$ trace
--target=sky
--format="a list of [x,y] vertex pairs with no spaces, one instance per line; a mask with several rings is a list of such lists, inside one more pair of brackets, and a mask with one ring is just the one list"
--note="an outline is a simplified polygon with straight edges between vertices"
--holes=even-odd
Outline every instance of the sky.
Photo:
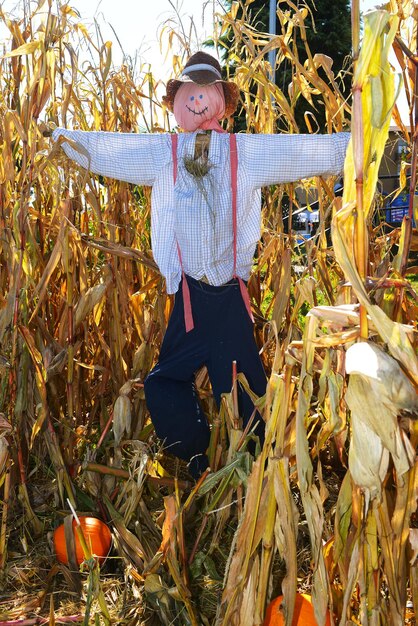
[[[212,33],[213,16],[215,11],[221,11],[222,7],[219,0],[137,0],[66,0],[69,5],[80,13],[81,21],[94,33],[95,19],[99,25],[104,40],[113,41],[112,54],[116,66],[122,62],[123,54],[114,33],[116,33],[124,52],[132,58],[138,55],[140,61],[150,63],[154,72],[169,73],[170,61],[164,61],[165,51],[161,53],[159,43],[159,33],[164,22],[171,20],[178,24],[177,10],[187,33],[193,22],[193,50],[198,49],[199,45]],[[0,7],[7,13],[22,14],[22,0],[0,0]],[[31,5],[36,6],[37,2],[32,0]],[[3,35],[0,26],[0,41]],[[159,78],[165,79],[166,75]]]
[[[207,37],[212,34],[213,14],[221,8],[218,0],[207,0],[203,2],[195,0],[129,0],[72,0],[72,6],[77,7],[84,19],[92,24],[96,18],[106,39],[115,40],[112,29],[116,32],[125,52],[133,58],[137,52],[142,62],[150,63],[155,74],[161,68],[165,67],[164,58],[166,50],[160,52],[159,36],[163,24],[168,21],[177,25],[180,18],[187,33],[193,24],[192,33],[194,49],[198,48]],[[116,63],[121,57],[121,49],[116,43],[114,49]],[[117,5],[119,10],[114,10]]]
[[[154,74],[164,81],[170,76],[170,61],[165,59],[160,50],[158,39],[162,24],[168,20],[178,20],[174,8],[178,11],[186,31],[194,24],[192,43],[194,51],[213,31],[213,12],[222,12],[221,0],[67,0],[68,4],[80,13],[81,21],[94,33],[94,20],[98,22],[104,40],[113,41],[113,60],[117,66],[121,63],[123,56],[122,51],[116,40],[115,32],[120,41],[124,52],[132,58],[138,55],[139,61],[151,64]],[[22,6],[22,0],[0,0],[0,6],[6,12],[19,12],[19,5]],[[375,0],[361,0],[361,9],[365,11],[377,4]],[[39,0],[31,0],[31,5],[35,7]],[[3,34],[0,27],[0,41]]]

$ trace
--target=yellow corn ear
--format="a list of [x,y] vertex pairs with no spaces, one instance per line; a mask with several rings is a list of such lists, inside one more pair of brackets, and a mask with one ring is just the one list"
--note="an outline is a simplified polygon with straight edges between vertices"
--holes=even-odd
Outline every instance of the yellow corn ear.
[[115,441],[115,446],[118,447],[124,433],[125,433],[129,436],[131,429],[131,404],[128,396],[122,394],[117,399],[114,406],[113,423],[113,429]]
[[[396,100],[395,87],[395,77],[389,62],[389,52],[396,33],[399,21],[397,17],[385,11],[373,11],[364,16],[364,35],[360,54],[356,67],[353,80],[353,90],[360,89],[361,93],[363,120],[364,159],[363,164],[364,179],[363,184],[363,207],[366,220],[370,212],[375,191],[380,163],[382,158],[389,130],[392,109]],[[356,182],[354,172],[354,163],[353,144],[351,140],[347,155],[344,172],[344,184],[343,205],[356,201]]]

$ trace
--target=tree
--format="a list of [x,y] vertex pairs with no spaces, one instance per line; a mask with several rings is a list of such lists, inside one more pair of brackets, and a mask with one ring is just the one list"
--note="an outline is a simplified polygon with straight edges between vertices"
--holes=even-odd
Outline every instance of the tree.
[[[335,0],[331,3],[327,0],[306,0],[302,3],[298,3],[299,9],[308,8],[309,14],[305,21],[307,42],[312,55],[321,54],[330,57],[333,61],[332,70],[340,89],[346,97],[349,93],[349,80],[344,81],[350,64],[351,42],[351,15],[349,2],[345,0]],[[311,122],[312,130],[323,129],[325,125],[324,108],[321,102],[321,93],[312,96],[313,105],[300,95],[294,103],[289,93],[289,88],[297,68],[292,67],[291,60],[281,64],[279,70],[276,74],[276,83],[294,106],[295,116],[300,132],[306,132],[308,129],[306,112]],[[242,16],[242,11],[246,10],[251,23],[259,32],[268,32],[269,26],[269,0],[256,0],[246,3],[246,9],[240,8],[237,16]],[[300,31],[296,30],[293,36],[299,59],[302,64],[307,60],[308,56]],[[231,32],[227,31],[221,41],[221,45],[225,48],[226,57],[232,42]],[[278,2],[278,11],[288,11],[292,8],[285,2]],[[276,33],[281,35],[282,29],[279,16],[276,21]],[[242,119],[237,119],[237,126],[241,128],[246,124]],[[230,9],[232,0],[225,0],[225,7]],[[320,75],[326,79],[324,70],[319,70]]]

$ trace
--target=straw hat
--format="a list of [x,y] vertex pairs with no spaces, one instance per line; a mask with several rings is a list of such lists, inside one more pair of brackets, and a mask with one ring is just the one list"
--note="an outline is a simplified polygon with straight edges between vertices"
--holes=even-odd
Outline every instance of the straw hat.
[[225,118],[231,116],[237,108],[239,97],[239,88],[235,83],[222,80],[221,69],[219,62],[215,58],[203,51],[199,51],[191,56],[188,60],[179,78],[169,80],[167,84],[167,92],[163,99],[164,103],[170,111],[173,111],[174,99],[178,89],[182,84],[192,82],[199,85],[209,85],[217,83],[222,84],[225,98]]

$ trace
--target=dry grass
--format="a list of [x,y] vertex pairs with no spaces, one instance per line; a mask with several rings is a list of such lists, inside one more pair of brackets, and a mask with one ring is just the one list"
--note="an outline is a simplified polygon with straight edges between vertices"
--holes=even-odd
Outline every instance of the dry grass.
[[[405,273],[413,233],[408,221],[389,238],[381,227],[372,226],[376,154],[362,153],[361,137],[385,144],[385,124],[371,126],[368,105],[363,100],[363,121],[357,121],[351,169],[346,169],[346,182],[363,173],[365,193],[348,183],[342,210],[334,198],[332,180],[315,180],[322,222],[317,238],[301,251],[292,234],[284,231],[280,208],[286,193],[292,212],[298,204],[293,185],[266,191],[263,213],[263,233],[249,286],[256,319],[256,333],[270,379],[266,396],[258,401],[267,423],[266,443],[256,462],[238,443],[242,432],[232,426],[233,402],[227,395],[218,415],[205,370],[198,374],[198,386],[218,440],[212,441],[211,454],[219,470],[193,489],[183,465],[166,455],[154,437],[144,401],[142,382],[155,361],[172,305],[150,252],[150,190],[92,176],[76,169],[42,133],[44,122],[84,129],[157,132],[166,125],[155,84],[148,72],[112,68],[109,45],[92,39],[69,6],[49,2],[48,18],[35,30],[37,8],[14,21],[1,14],[13,38],[0,62],[0,345],[1,479],[0,566],[3,589],[0,599],[0,621],[23,620],[21,624],[60,623],[58,615],[87,623],[243,626],[261,625],[266,601],[283,590],[291,606],[296,589],[314,590],[319,615],[331,600],[337,619],[372,625],[412,623],[411,610],[403,614],[407,600],[418,601],[418,582],[408,530],[416,525],[416,473],[413,459],[401,475],[396,454],[383,476],[373,473],[373,489],[356,486],[350,473],[359,457],[347,455],[354,428],[345,398],[348,380],[345,371],[345,350],[363,336],[400,362],[399,385],[417,384],[416,334],[417,296]],[[239,62],[235,77],[241,88],[249,127],[256,132],[271,132],[277,120],[290,131],[297,131],[292,102],[271,83],[265,55],[270,39],[233,14],[222,15],[221,28],[232,27],[236,43],[230,58]],[[81,579],[54,561],[50,534],[68,511],[67,497],[79,512],[93,511],[108,520],[114,535],[114,550],[101,573],[92,561]],[[305,36],[304,25],[310,16],[289,1],[281,16],[283,32],[275,41],[278,66],[289,58],[295,69],[293,93],[322,92],[329,131],[340,131],[348,125],[349,104],[343,100],[329,67],[326,81],[318,73],[320,58],[300,65],[293,40]],[[417,427],[409,410],[414,402],[398,404],[391,398],[393,432],[416,449]],[[80,39],[89,45],[94,63],[81,69],[75,49]],[[411,60],[404,64],[410,94],[417,88]],[[354,70],[357,85],[368,89],[361,58]],[[324,231],[334,213],[332,248]],[[185,30],[178,29],[168,41],[185,40]],[[401,40],[411,47],[401,22]],[[388,31],[383,29],[379,38],[390,43]],[[399,242],[396,257],[390,256],[394,241]],[[385,73],[381,89],[391,88]],[[403,2],[404,19],[412,7]],[[417,145],[410,143],[413,164]],[[360,302],[345,310],[337,305]]]

